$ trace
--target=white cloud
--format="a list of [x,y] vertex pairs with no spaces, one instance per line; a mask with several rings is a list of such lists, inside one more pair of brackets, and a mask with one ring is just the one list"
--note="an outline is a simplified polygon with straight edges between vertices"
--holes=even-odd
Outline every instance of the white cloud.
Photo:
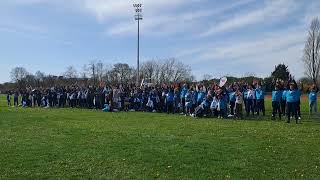
[[[301,61],[304,43],[306,38],[306,30],[304,26],[295,26],[294,29],[284,29],[280,31],[274,31],[271,33],[263,33],[253,36],[249,39],[245,40],[242,38],[225,41],[216,42],[213,44],[209,44],[194,48],[181,50],[175,54],[182,59],[189,59],[188,63],[192,66],[198,64],[208,64],[207,66],[212,66],[211,72],[220,73],[225,72],[225,74],[231,72],[236,75],[241,75],[245,72],[252,72],[260,76],[265,76],[269,75],[275,65],[282,63],[288,64],[291,70],[297,77],[301,77],[303,74],[303,69]],[[206,70],[209,70],[206,66]]]
[[[179,12],[174,11],[165,13],[154,7],[157,3],[144,5],[146,7],[152,9],[145,12],[144,13],[145,18],[141,23],[142,29],[144,33],[155,35],[161,34],[164,35],[172,34],[180,32],[191,31],[196,28],[197,28],[199,24],[196,20],[207,17],[216,16],[222,15],[226,11],[245,5],[253,1],[254,0],[244,0],[242,1],[238,1],[231,3],[226,6],[219,7],[214,9],[209,9],[205,8]],[[125,21],[118,23],[111,27],[108,27],[107,34],[112,35],[128,35],[136,33],[136,23],[133,23],[132,13],[130,13],[130,17],[125,19]],[[191,1],[184,1],[184,3],[181,1],[177,1],[174,4],[182,6],[197,1],[195,0]],[[165,5],[169,4],[169,0],[165,0],[161,1],[155,1],[159,4]],[[154,1],[148,1],[149,3]],[[175,7],[171,7],[172,10]],[[99,19],[101,20],[101,16]]]
[[204,37],[216,34],[222,32],[230,31],[234,31],[239,28],[258,23],[265,21],[279,21],[279,20],[287,15],[294,10],[295,10],[295,4],[296,2],[292,0],[269,0],[271,1],[266,1],[265,6],[264,6],[260,9],[255,9],[245,13],[235,15],[235,16],[231,18],[214,25],[200,35],[202,37]]

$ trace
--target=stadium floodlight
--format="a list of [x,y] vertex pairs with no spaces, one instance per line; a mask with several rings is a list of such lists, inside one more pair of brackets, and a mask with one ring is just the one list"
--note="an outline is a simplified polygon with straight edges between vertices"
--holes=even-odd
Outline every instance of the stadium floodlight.
[[140,82],[139,83],[140,77],[140,59],[139,61],[140,55],[140,21],[143,19],[142,14],[142,4],[133,4],[133,6],[135,9],[135,13],[136,13],[134,17],[135,17],[135,19],[138,23],[138,29],[137,46],[137,82],[135,83],[139,84]]

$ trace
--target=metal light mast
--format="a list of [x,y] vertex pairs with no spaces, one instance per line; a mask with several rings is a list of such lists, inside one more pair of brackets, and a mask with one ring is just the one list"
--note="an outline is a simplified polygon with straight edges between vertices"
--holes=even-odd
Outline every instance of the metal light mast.
[[139,60],[140,56],[140,20],[142,20],[143,19],[142,14],[142,4],[133,4],[133,6],[135,9],[135,13],[136,13],[134,17],[135,17],[135,19],[138,23],[138,29],[137,46],[137,78],[136,82],[138,86],[139,85],[140,77],[140,58]]

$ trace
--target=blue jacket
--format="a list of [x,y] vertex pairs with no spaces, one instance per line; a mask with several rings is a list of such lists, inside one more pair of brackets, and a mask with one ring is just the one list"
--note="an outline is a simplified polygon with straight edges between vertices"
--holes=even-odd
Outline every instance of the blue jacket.
[[256,89],[255,94],[256,92],[256,98],[257,100],[261,100],[264,99],[265,94],[263,90],[259,89]]
[[309,93],[309,102],[316,102],[317,100],[317,92],[313,90],[312,89]]
[[272,93],[272,101],[275,102],[280,102],[282,95],[282,91],[280,90],[273,90]]

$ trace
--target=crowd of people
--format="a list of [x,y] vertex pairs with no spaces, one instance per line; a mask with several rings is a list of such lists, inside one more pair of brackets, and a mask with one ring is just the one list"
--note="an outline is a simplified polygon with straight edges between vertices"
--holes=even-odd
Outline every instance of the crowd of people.
[[[213,83],[207,86],[200,84],[183,84],[165,85],[159,86],[147,84],[139,86],[131,85],[123,86],[121,85],[117,86],[81,87],[76,85],[68,87],[53,87],[49,89],[44,89],[40,88],[36,89],[27,88],[21,91],[12,91],[8,92],[7,97],[8,106],[12,106],[11,99],[13,96],[13,106],[55,108],[63,108],[67,107],[74,108],[78,108],[101,109],[106,112],[127,111],[140,111],[151,112],[176,113],[194,117],[204,117],[231,118],[242,119],[244,115],[247,117],[252,117],[261,115],[265,117],[265,91],[262,83],[254,82],[252,84],[236,82],[237,83],[226,84],[222,86],[217,83]],[[301,118],[300,104],[301,90],[298,84],[293,79],[286,82],[277,79],[274,83],[274,88],[272,92],[272,119],[281,118],[286,115],[288,124],[293,117],[298,122]],[[310,113],[317,112],[317,98],[318,88],[313,84],[308,93],[309,97]]]

